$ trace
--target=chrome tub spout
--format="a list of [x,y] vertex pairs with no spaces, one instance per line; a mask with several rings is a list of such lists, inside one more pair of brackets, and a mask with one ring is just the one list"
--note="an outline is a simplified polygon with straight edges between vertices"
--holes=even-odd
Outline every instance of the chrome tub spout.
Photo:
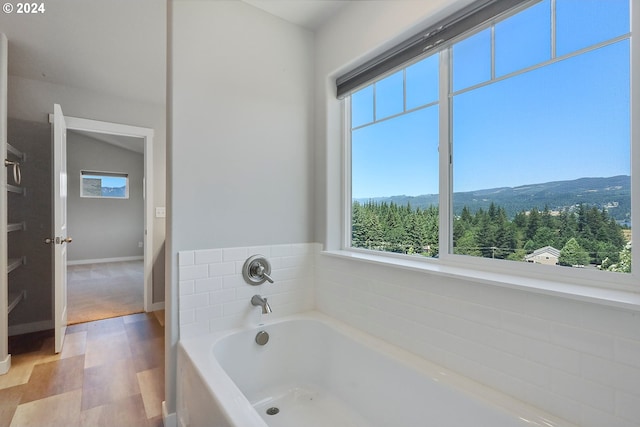
[[268,314],[272,312],[272,310],[270,306],[267,301],[267,298],[264,298],[259,295],[254,295],[251,300],[252,305],[262,307],[262,314]]

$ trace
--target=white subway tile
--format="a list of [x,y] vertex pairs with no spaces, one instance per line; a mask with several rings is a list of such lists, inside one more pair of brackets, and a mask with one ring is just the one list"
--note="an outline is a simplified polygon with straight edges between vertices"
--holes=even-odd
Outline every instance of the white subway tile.
[[286,244],[284,245],[275,245],[271,246],[271,256],[274,257],[280,257],[289,256],[293,253],[293,249],[292,245]]
[[640,423],[640,396],[636,396],[623,392],[616,392],[616,400],[615,415],[629,421],[634,421]]
[[222,262],[222,249],[211,249],[209,250],[201,250],[195,252],[195,264],[204,264],[217,263]]
[[193,280],[183,280],[179,282],[179,295],[189,295],[194,293],[195,291],[195,281]]
[[593,330],[604,334],[617,336],[637,341],[640,341],[640,312],[596,305],[595,304],[587,305],[585,304],[584,308],[581,312],[581,326],[586,329]]
[[179,321],[180,325],[183,325],[196,322],[195,321],[195,309],[187,309],[183,310],[180,310],[179,315]]
[[223,304],[223,313],[224,317],[236,315],[243,313],[248,313],[253,310],[258,311],[261,309],[259,307],[255,307],[251,305],[250,300],[245,301],[234,301]]
[[217,291],[209,293],[209,304],[212,305],[217,304],[221,305],[228,302],[236,300],[236,289],[226,289],[224,290]]
[[581,353],[577,351],[558,345],[531,339],[523,340],[523,353],[528,359],[570,374],[579,375],[581,371],[580,367],[581,359]]
[[621,363],[630,365],[640,369],[640,341],[631,340],[627,340],[622,338],[617,338],[615,342],[615,360]]
[[550,341],[552,326],[551,322],[543,319],[533,317],[510,312],[502,312],[502,322],[504,329],[508,330],[512,332],[526,336],[537,340]]
[[184,295],[179,297],[180,302],[179,307],[180,310],[193,309],[208,306],[208,294],[192,294],[190,295]]
[[178,264],[179,266],[183,266],[194,265],[194,251],[182,251],[178,253]]
[[247,247],[247,258],[254,255],[261,255],[267,258],[268,260],[271,256],[271,246],[266,245],[264,246],[257,246]]
[[576,424],[582,427],[638,427],[637,420],[629,421],[616,416],[612,414],[584,404],[581,409],[581,421]]
[[615,362],[609,359],[605,359],[593,356],[587,354],[583,354],[581,368],[583,377],[599,383],[636,396],[640,397],[640,369]]
[[195,281],[195,293],[206,293],[222,289],[223,279],[222,277],[210,277],[205,279],[199,279]]
[[207,307],[199,308],[195,310],[196,321],[200,322],[204,322],[208,326],[208,322],[210,319],[222,317],[223,313],[222,306],[221,304],[217,305],[212,305]]
[[181,325],[180,330],[180,338],[185,339],[207,334],[209,330],[207,323],[203,322],[196,322],[188,324]]
[[223,276],[227,275],[231,275],[235,274],[235,266],[234,262],[223,262],[221,263],[216,263],[208,264],[208,276],[211,277]]
[[551,342],[582,352],[606,358],[613,359],[614,349],[614,337],[579,328],[555,323],[552,327]]
[[243,277],[240,275],[235,274],[237,275],[224,276],[223,279],[223,288],[237,288],[246,286],[249,287],[254,288],[258,288],[251,285],[247,284]]
[[227,262],[232,261],[243,261],[248,258],[247,251],[247,247],[239,247],[235,248],[223,248],[223,261]]
[[179,279],[180,281],[197,279],[204,278],[208,277],[208,269],[206,265],[195,265],[191,266],[183,266],[179,268]]
[[573,399],[585,404],[613,414],[614,410],[614,389],[583,378],[579,376],[564,373],[560,371],[554,371],[551,380],[551,386],[550,390],[554,393]]

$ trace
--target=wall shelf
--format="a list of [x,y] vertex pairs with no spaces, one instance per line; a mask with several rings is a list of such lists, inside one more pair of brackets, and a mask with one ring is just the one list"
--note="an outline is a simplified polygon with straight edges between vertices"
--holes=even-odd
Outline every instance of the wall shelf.
[[8,192],[15,193],[23,195],[26,195],[26,189],[22,187],[14,186],[16,185],[7,184],[6,186]]
[[9,274],[11,272],[13,271],[26,263],[26,257],[23,257],[19,258],[12,258],[8,259],[8,266],[7,270]]
[[7,224],[7,232],[22,231],[26,230],[26,226],[25,222],[21,222],[19,223],[11,223]]
[[11,312],[22,300],[26,298],[26,291],[20,291],[18,292],[10,292],[8,295],[8,313],[12,313]]
[[6,144],[7,150],[7,152],[12,154],[16,156],[22,160],[22,161],[26,161],[26,154],[22,152],[10,144],[8,143]]

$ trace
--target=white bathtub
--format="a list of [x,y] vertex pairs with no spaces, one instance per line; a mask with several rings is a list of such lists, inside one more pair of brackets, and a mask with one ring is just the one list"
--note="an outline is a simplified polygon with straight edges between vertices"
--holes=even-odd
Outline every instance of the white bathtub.
[[[212,426],[217,427],[420,427],[424,426],[445,427],[490,426],[495,427],[568,426],[572,425],[439,367],[409,353],[316,312],[311,312],[268,323],[259,327],[203,336],[181,341],[178,352],[178,418],[180,427]],[[269,342],[262,347],[254,340],[259,331],[266,331],[270,337]],[[266,413],[271,407],[280,411],[273,416]]]

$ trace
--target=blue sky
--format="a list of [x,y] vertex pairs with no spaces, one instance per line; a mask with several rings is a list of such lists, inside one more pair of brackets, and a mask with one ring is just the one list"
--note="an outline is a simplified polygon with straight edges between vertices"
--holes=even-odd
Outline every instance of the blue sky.
[[115,177],[92,175],[84,175],[85,178],[90,178],[101,179],[101,186],[108,188],[118,188],[126,186],[126,178],[122,177]]
[[[464,91],[453,96],[453,120],[454,192],[598,176],[630,175],[629,60],[629,43],[628,39],[469,91],[462,90],[491,78],[491,33],[486,30],[455,45],[453,49],[453,91]],[[397,195],[433,194],[438,192],[438,103],[428,107],[354,130],[352,134],[352,197],[359,198]],[[628,0],[557,0],[556,53],[557,58],[629,32]],[[551,24],[550,1],[546,0],[498,24],[495,33],[495,77],[502,76],[551,59]],[[438,59],[435,55],[407,69],[407,109],[437,102]],[[375,95],[375,112],[378,119],[401,113],[403,109],[402,73],[397,73],[377,84]],[[353,127],[371,122],[374,114],[373,89],[371,85],[352,96]]]

